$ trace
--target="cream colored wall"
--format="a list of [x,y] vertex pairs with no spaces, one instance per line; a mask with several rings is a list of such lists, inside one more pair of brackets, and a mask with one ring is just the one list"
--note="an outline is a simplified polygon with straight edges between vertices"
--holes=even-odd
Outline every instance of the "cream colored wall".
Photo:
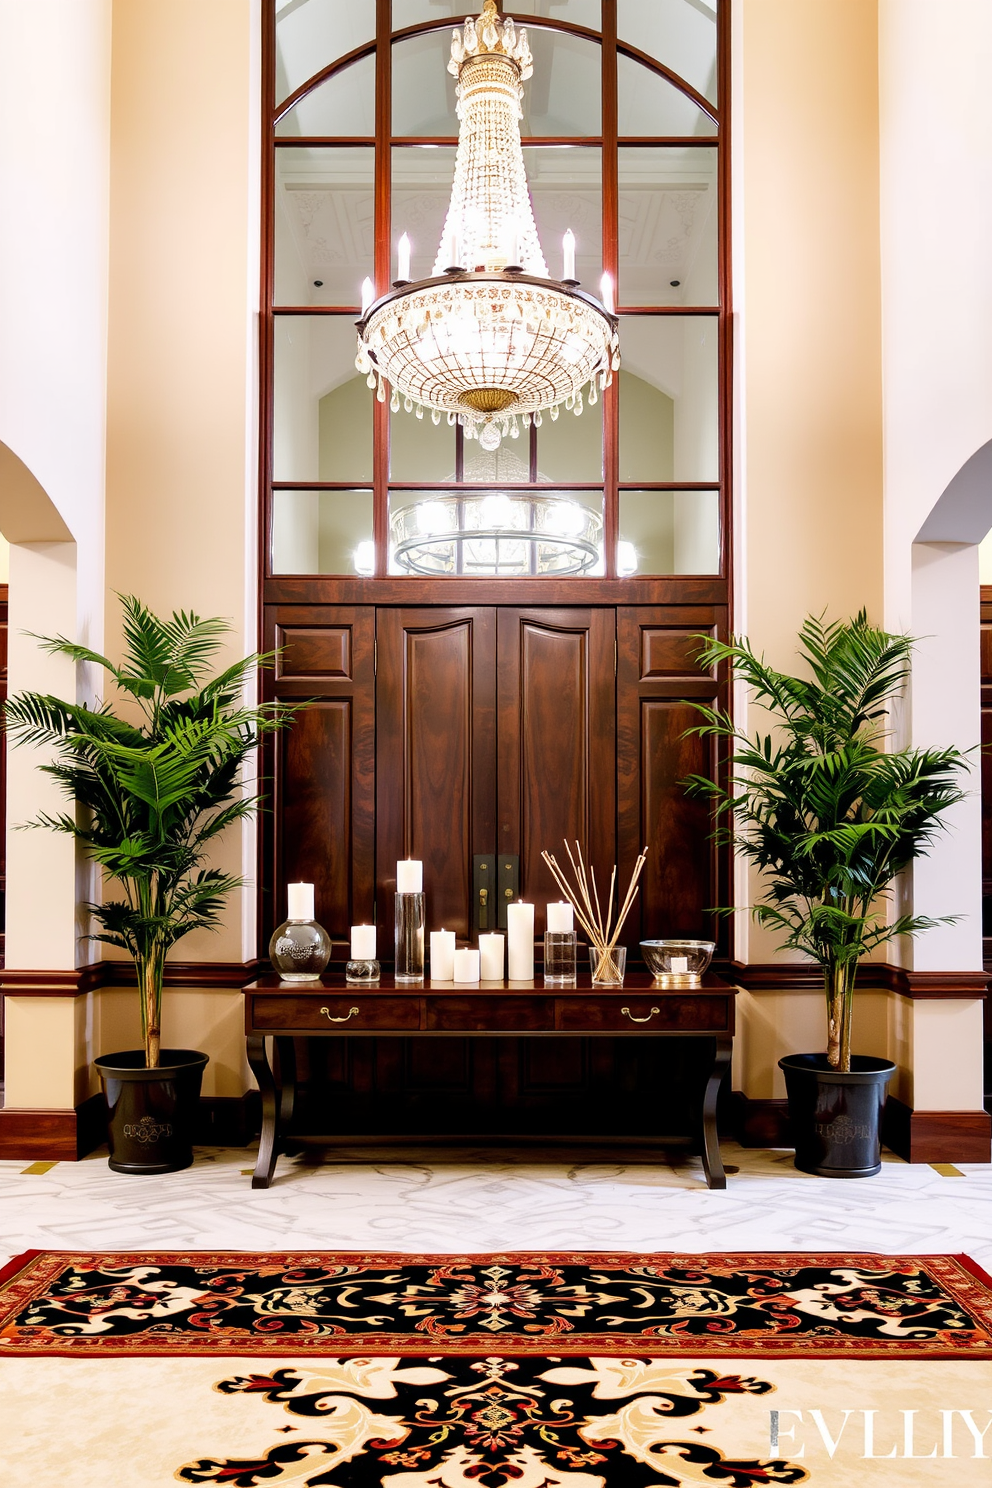
[[[108,647],[118,645],[119,623],[113,591],[135,593],[159,612],[182,608],[232,618],[229,653],[239,655],[255,647],[255,451],[258,201],[256,142],[258,133],[257,48],[260,26],[257,5],[234,0],[114,0],[113,22],[107,488]],[[253,889],[234,897],[220,934],[194,933],[181,943],[181,958],[241,961],[252,945]],[[255,871],[250,839],[232,831],[225,836],[216,861],[227,869]]]
[[[202,1093],[209,1097],[238,1097],[253,1083],[245,1058],[244,1001],[238,989],[166,988],[163,994],[162,1047],[202,1050],[211,1056],[203,1076]],[[140,1024],[136,996],[127,988],[103,988],[92,998],[93,1043],[99,1053],[140,1048]],[[87,1094],[100,1088],[94,1071],[90,1072]]]

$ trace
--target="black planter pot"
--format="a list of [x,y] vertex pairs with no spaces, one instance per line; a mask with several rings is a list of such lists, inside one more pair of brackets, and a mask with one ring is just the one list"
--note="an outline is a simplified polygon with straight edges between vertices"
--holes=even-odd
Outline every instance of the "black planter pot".
[[162,1049],[159,1068],[146,1069],[144,1050],[132,1050],[101,1057],[93,1061],[101,1077],[108,1110],[109,1167],[114,1171],[135,1174],[159,1174],[182,1170],[193,1163],[192,1134],[203,1071],[210,1057],[194,1050]]
[[876,1175],[881,1167],[881,1120],[888,1084],[897,1067],[887,1060],[865,1056],[852,1056],[852,1070],[845,1074],[830,1067],[825,1054],[798,1054],[779,1059],[779,1067],[784,1071],[789,1103],[789,1114],[795,1151],[795,1166],[805,1172],[836,1178],[858,1178]]

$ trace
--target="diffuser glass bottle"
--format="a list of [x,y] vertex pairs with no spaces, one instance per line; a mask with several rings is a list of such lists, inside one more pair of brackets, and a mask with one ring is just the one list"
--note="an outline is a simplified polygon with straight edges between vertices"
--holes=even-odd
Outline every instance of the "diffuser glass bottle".
[[314,920],[314,888],[312,884],[299,883],[287,885],[288,905],[288,919],[274,931],[269,944],[269,954],[274,968],[283,981],[316,981],[327,966],[331,955],[331,941],[326,931]]

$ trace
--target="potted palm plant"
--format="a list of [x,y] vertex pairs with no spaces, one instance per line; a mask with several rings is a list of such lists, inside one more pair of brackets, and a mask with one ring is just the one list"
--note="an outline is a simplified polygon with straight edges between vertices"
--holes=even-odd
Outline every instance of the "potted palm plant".
[[795,676],[775,670],[742,638],[726,644],[701,636],[701,664],[729,663],[769,718],[769,732],[741,733],[726,712],[695,704],[705,720],[692,731],[724,740],[730,751],[727,785],[693,776],[689,789],[708,798],[729,824],[717,831],[760,871],[763,897],[753,910],[756,921],[784,935],[780,948],[801,951],[822,967],[826,997],[827,1052],[791,1055],[779,1061],[786,1078],[797,1168],[835,1177],[870,1176],[880,1168],[880,1122],[887,1084],[896,1068],[890,1061],[851,1053],[855,982],[860,959],[894,938],[921,932],[940,922],[920,915],[889,914],[893,880],[915,858],[925,854],[948,809],[964,798],[957,780],[968,761],[959,749],[886,749],[886,722],[893,700],[903,691],[910,673],[913,639],[873,627],[863,610],[849,623],[807,617],[799,635],[799,652],[809,676]]
[[276,704],[244,705],[245,681],[264,658],[254,654],[211,676],[228,623],[182,611],[162,620],[132,596],[122,597],[124,654],[121,664],[62,638],[38,638],[48,652],[101,667],[118,692],[119,712],[108,701],[94,708],[34,692],[20,693],[5,704],[5,726],[13,742],[52,748],[54,761],[41,767],[77,806],[75,813],[45,814],[26,824],[72,835],[121,892],[119,896],[86,907],[101,929],[91,937],[128,953],[135,968],[143,1047],[97,1058],[107,1102],[111,1169],[124,1172],[159,1173],[182,1169],[192,1162],[191,1129],[207,1054],[161,1047],[162,990],[169,948],[193,929],[216,929],[226,897],[245,880],[204,863],[223,830],[254,812],[259,799],[242,788],[241,771],[263,733],[284,726],[292,710]]

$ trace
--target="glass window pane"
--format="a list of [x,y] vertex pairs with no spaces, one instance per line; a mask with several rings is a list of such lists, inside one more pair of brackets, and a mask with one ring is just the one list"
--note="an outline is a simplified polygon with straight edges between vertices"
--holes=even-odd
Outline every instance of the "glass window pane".
[[523,153],[536,224],[550,275],[557,278],[563,272],[561,240],[570,227],[576,239],[576,275],[587,290],[598,295],[602,272],[602,152],[598,147],[526,147]]
[[619,149],[619,300],[622,305],[641,306],[674,304],[705,305],[718,304],[718,215],[716,198],[717,152],[714,148]]
[[643,64],[618,55],[618,132],[621,137],[647,137],[670,136],[706,137],[715,136],[719,130],[717,124],[685,94],[669,81]]
[[668,66],[710,101],[716,102],[716,71],[717,53],[716,0],[617,0],[618,39],[629,43]]
[[563,407],[555,421],[548,412],[542,413],[542,423],[537,433],[538,480],[553,482],[589,482],[601,480],[603,471],[603,433],[602,400],[590,407],[587,403],[579,417]]
[[451,33],[447,30],[425,33],[394,44],[392,48],[392,135],[397,136],[457,136],[458,126],[455,111],[455,80],[447,71],[451,45]]
[[718,491],[650,491],[624,490],[620,493],[618,559],[619,575],[716,574],[720,569],[720,504]]
[[715,481],[719,479],[718,318],[689,316],[625,317],[620,320],[622,367],[620,374],[620,480],[624,482],[654,481]]
[[275,304],[280,305],[358,305],[362,280],[371,273],[374,257],[373,149],[281,148],[275,151]]
[[396,273],[396,255],[398,239],[405,231],[411,240],[411,276],[414,280],[431,276],[442,238],[454,174],[455,147],[396,147],[392,152],[392,272]]
[[534,27],[527,30],[534,59],[533,75],[524,85],[522,135],[597,136],[601,134],[601,51],[598,44],[569,34]]
[[277,137],[308,136],[322,136],[373,137],[375,130],[375,64],[373,55],[359,60],[333,75],[302,98],[276,125]]
[[276,481],[370,481],[372,474],[372,393],[355,369],[356,333],[350,317],[306,316],[279,316],[275,318],[273,474]]
[[390,572],[411,574],[490,577],[567,576],[602,574],[603,493],[557,491],[539,496],[498,490],[467,493],[392,493],[390,507]]
[[306,491],[278,490],[273,493],[272,520],[272,573],[279,574],[369,574],[373,572],[373,494],[371,490],[329,491]]
[[[514,18],[539,17],[565,21],[598,30],[601,22],[601,0],[511,0],[500,7],[504,14],[512,14]],[[443,19],[450,20],[452,25],[462,23],[468,14],[478,14],[481,5],[474,2],[466,5],[465,0],[393,0],[393,28],[400,29],[415,24]]]
[[276,37],[275,58],[277,102],[281,102],[309,78],[325,66],[375,37],[375,0],[276,0]]
[[449,482],[455,480],[455,429],[447,423],[447,415],[441,412],[439,424],[434,424],[431,413],[425,411],[420,419],[415,411],[407,412],[401,403],[400,409],[390,415],[390,472],[392,480],[417,482],[428,481]]
[[519,429],[517,438],[505,438],[495,451],[485,451],[477,440],[465,440],[463,447],[463,481],[483,485],[510,485],[530,482],[530,446],[529,431]]

